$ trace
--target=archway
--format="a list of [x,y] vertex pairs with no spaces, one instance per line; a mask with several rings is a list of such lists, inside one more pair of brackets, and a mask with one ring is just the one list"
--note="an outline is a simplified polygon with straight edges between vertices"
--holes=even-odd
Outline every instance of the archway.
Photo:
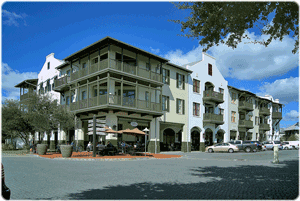
[[205,146],[208,146],[213,145],[213,131],[209,128],[208,127],[205,131]]
[[219,129],[221,130],[218,130],[216,135],[217,143],[224,142],[224,135],[225,131],[223,129]]
[[213,91],[214,89],[214,85],[210,82],[206,82],[205,85],[205,91]]
[[193,127],[191,130],[191,150],[194,151],[199,151],[200,149],[200,131],[197,127]]
[[175,141],[175,131],[173,129],[169,128],[168,128],[163,131],[163,142],[162,142],[160,147],[161,149],[161,151],[171,151],[172,149],[171,150],[172,144],[174,147]]

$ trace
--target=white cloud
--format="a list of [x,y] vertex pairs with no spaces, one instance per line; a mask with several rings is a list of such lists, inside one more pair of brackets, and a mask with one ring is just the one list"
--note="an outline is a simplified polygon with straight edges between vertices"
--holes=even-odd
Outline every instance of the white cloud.
[[[257,80],[268,77],[280,75],[284,74],[298,66],[298,54],[292,54],[292,50],[294,47],[294,38],[286,37],[280,42],[279,40],[273,41],[271,43],[268,47],[264,47],[263,45],[251,43],[251,41],[266,41],[268,37],[267,35],[262,35],[256,36],[252,33],[246,32],[250,40],[245,38],[238,44],[236,49],[232,49],[226,45],[220,44],[219,46],[215,46],[209,49],[208,54],[210,54],[216,58],[216,63],[218,68],[224,77],[229,77],[244,80]],[[201,54],[203,47],[199,46],[186,53],[178,49],[177,50],[168,52],[164,57],[168,59],[173,63],[179,65],[183,65],[192,62],[201,60],[202,55]]]
[[151,52],[155,54],[158,54],[160,51],[160,49],[155,49],[151,47],[150,48]]
[[24,22],[25,27],[27,25],[25,20],[23,19],[28,16],[25,14],[17,14],[14,12],[10,12],[6,10],[2,10],[2,17],[5,18],[9,18],[4,20],[3,19],[3,24],[10,26],[12,26],[13,25],[18,27],[19,25],[18,21],[21,20],[25,21]]
[[184,54],[182,50],[178,49],[177,50],[168,52],[164,57],[165,58],[170,60],[170,62],[179,65],[183,65],[192,62],[201,60],[202,56],[202,49],[204,49],[200,46],[197,47],[190,51],[185,54]]
[[287,104],[293,101],[298,102],[299,100],[299,77],[291,77],[289,78],[276,80],[275,82],[271,83],[264,83],[260,88],[259,87],[260,91],[257,95],[262,96],[267,95],[265,94],[272,95],[274,99],[279,99],[280,103]]
[[282,120],[285,121],[299,121],[299,112],[295,110],[292,110],[284,116]]
[[20,73],[19,71],[15,70],[12,69],[8,64],[4,63],[2,63],[2,99],[18,99],[18,98],[20,94],[20,90],[21,89],[13,87],[24,80],[29,79],[34,79],[38,78],[38,73],[34,72],[28,72]]

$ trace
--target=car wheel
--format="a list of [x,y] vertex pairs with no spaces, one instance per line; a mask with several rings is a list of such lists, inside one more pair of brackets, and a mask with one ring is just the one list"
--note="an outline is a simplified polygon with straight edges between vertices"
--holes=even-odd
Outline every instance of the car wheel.
[[272,152],[274,149],[274,147],[272,147]]
[[208,148],[208,152],[211,153],[213,152],[213,149],[210,148],[209,150]]
[[289,148],[286,147],[283,149],[287,150]]
[[246,147],[245,150],[248,154],[249,153],[251,152],[251,148],[250,147]]
[[257,152],[257,149],[253,149],[253,152]]
[[233,153],[234,151],[231,147],[228,151],[229,153]]

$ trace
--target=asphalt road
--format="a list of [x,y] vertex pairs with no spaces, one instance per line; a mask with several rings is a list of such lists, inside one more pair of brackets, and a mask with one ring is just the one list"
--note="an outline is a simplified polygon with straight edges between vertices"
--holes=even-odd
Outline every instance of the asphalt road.
[[172,152],[183,156],[182,158],[166,159],[145,159],[122,161],[73,160],[40,158],[35,156],[2,156],[2,162],[5,168],[6,182],[12,193],[11,199],[16,200],[29,199],[27,200],[46,199],[64,200],[73,199],[145,199],[261,199],[295,199],[299,193],[299,150],[285,150],[279,152],[279,164],[272,164],[273,158],[273,152],[269,151],[253,153],[208,153],[194,152],[190,153]]

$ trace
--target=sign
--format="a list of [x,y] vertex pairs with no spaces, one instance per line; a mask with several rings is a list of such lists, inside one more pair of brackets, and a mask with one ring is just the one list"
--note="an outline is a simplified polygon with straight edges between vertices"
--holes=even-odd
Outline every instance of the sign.
[[136,122],[131,122],[131,126],[136,127],[138,126],[138,123]]
[[[104,120],[96,119],[96,123],[104,123],[105,125],[106,121],[107,120]],[[93,120],[88,120],[88,123],[93,123]]]
[[[96,127],[96,131],[105,131],[107,129],[103,128],[100,128]],[[92,126],[91,128],[88,128],[88,131],[93,131],[93,130]]]
[[[107,125],[103,124],[100,124],[96,123],[96,127],[101,127],[103,128]],[[93,127],[93,123],[89,124],[88,123],[88,127]]]
[[[98,133],[96,130],[96,135],[107,135],[105,134],[107,133],[103,132],[98,131]],[[86,134],[90,135],[93,135],[93,131],[90,131]]]

